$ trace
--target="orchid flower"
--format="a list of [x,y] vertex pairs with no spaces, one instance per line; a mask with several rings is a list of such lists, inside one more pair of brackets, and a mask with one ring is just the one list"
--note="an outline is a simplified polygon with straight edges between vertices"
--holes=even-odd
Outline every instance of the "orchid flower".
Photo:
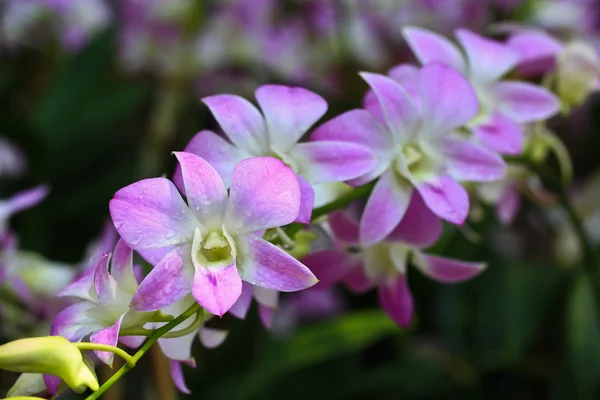
[[[545,120],[557,113],[559,109],[559,103],[555,96],[546,89],[531,83],[507,80],[498,81],[516,66],[520,61],[519,53],[505,44],[488,39],[465,29],[457,29],[455,34],[465,53],[465,56],[458,47],[445,37],[424,29],[413,27],[404,28],[404,35],[416,58],[424,65],[433,62],[441,62],[465,75],[476,92],[480,105],[479,113],[471,118],[467,125],[482,143],[492,149],[501,153],[514,155],[522,153],[524,136],[522,125]],[[404,74],[402,84],[407,79],[411,79],[409,74]]]
[[484,269],[484,264],[454,260],[424,253],[422,250],[432,245],[441,236],[442,224],[439,218],[430,211],[416,191],[412,196],[407,212],[398,226],[381,242],[365,246],[359,240],[360,232],[358,223],[344,212],[335,212],[329,215],[329,225],[341,249],[333,250],[326,250],[311,254],[303,260],[321,281],[316,287],[325,288],[341,280],[354,292],[363,292],[377,285],[381,306],[399,326],[409,326],[414,310],[414,301],[408,285],[407,276],[407,267],[409,263],[426,276],[439,282],[448,283],[460,282],[472,278]]
[[[66,293],[79,299],[76,303],[64,309],[56,318],[52,326],[51,334],[62,336],[72,341],[80,341],[90,334],[90,342],[117,346],[119,339],[119,333],[122,328],[142,326],[149,316],[131,309],[129,304],[139,286],[134,273],[132,250],[121,239],[115,247],[109,269],[109,261],[111,257],[108,253],[104,254],[97,265],[87,287],[83,285],[81,280],[74,282],[75,287],[67,289]],[[95,351],[98,358],[108,365],[112,365],[114,354],[109,352]]]
[[369,146],[379,156],[378,163],[373,170],[353,182],[358,185],[379,178],[368,200],[360,224],[360,241],[365,245],[371,245],[387,237],[405,214],[414,188],[420,193],[428,207],[438,216],[456,224],[462,224],[468,215],[469,203],[467,192],[458,182],[463,181],[483,182],[496,180],[504,176],[506,167],[501,157],[494,152],[461,137],[455,131],[478,113],[478,102],[475,93],[464,77],[451,68],[439,63],[430,63],[419,71],[414,81],[415,89],[414,98],[397,82],[386,76],[369,73],[361,74],[373,90],[374,96],[368,97],[365,110],[354,110],[344,113],[318,128],[312,136],[317,140],[344,140]]
[[0,177],[6,177],[4,176],[12,177],[20,175],[23,173],[26,167],[26,163],[25,158],[21,151],[12,143],[6,139],[0,138]]
[[[312,185],[326,183],[346,181],[367,173],[375,165],[375,157],[368,149],[358,144],[339,141],[313,141],[302,143],[297,142],[326,111],[328,105],[323,98],[314,93],[302,88],[277,85],[265,85],[258,88],[255,94],[263,114],[247,100],[235,95],[215,95],[203,99],[227,136],[231,143],[211,131],[201,131],[189,142],[184,151],[193,153],[203,158],[212,165],[223,179],[228,188],[231,183],[231,176],[234,165],[248,158],[258,156],[273,156],[279,158],[297,174],[302,194],[301,210],[298,216],[298,222],[309,223],[315,195]],[[177,170],[174,180],[179,188],[183,188]]]
[[221,316],[230,309],[242,293],[242,280],[263,287],[285,292],[304,289],[316,284],[316,278],[305,266],[279,248],[262,239],[256,232],[288,224],[296,220],[300,207],[300,190],[298,181],[291,169],[278,160],[270,157],[261,157],[244,160],[234,167],[231,177],[231,189],[228,194],[223,181],[215,169],[203,159],[191,153],[177,152],[187,204],[183,200],[173,183],[165,178],[145,179],[119,190],[110,202],[110,212],[117,231],[128,245],[147,258],[155,267],[141,284],[131,303],[134,308],[141,311],[161,310],[191,293],[199,304],[213,314]]

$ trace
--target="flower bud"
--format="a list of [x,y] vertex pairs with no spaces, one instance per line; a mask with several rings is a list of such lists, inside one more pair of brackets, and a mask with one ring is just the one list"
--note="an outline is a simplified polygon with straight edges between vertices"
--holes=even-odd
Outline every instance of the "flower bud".
[[557,82],[557,92],[561,99],[565,108],[568,110],[572,107],[581,105],[585,101],[592,91],[597,90],[600,77],[600,59],[592,46],[584,42],[577,41],[569,43],[558,57]]
[[0,346],[0,368],[15,372],[48,374],[59,377],[73,390],[78,393],[85,391],[87,387],[94,391],[98,390],[99,384],[94,374],[84,362],[80,350],[63,337],[57,336],[21,339]]

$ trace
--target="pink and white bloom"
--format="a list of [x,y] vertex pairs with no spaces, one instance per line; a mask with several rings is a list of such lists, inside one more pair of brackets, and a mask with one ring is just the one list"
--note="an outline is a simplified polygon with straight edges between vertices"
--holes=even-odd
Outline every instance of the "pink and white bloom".
[[116,193],[109,206],[114,225],[124,241],[154,264],[154,268],[141,284],[131,303],[134,308],[141,311],[161,310],[191,293],[199,304],[213,314],[223,316],[242,294],[242,280],[258,286],[285,292],[301,290],[316,284],[316,278],[305,266],[279,248],[259,237],[264,230],[289,224],[296,219],[300,208],[300,188],[294,172],[279,160],[269,157],[260,157],[244,160],[235,166],[231,175],[231,188],[229,192],[218,173],[208,162],[191,153],[176,152],[181,169],[182,182],[187,199],[187,205],[172,182],[164,178],[146,179],[127,186]]
[[329,215],[329,224],[338,243],[339,250],[327,250],[311,254],[303,260],[320,280],[316,288],[325,288],[341,280],[354,292],[364,292],[375,286],[378,288],[380,302],[382,307],[397,324],[404,327],[410,324],[414,310],[414,301],[408,285],[407,274],[408,264],[412,265],[428,277],[442,283],[452,283],[465,281],[480,273],[486,266],[482,263],[465,262],[424,253],[423,250],[437,241],[442,231],[442,224],[439,218],[430,211],[419,194],[415,192],[412,197],[409,208],[401,222],[384,240],[373,245],[363,245],[359,240],[359,224],[352,218],[343,212],[335,212]]
[[537,85],[525,82],[507,80],[500,81],[503,76],[516,67],[520,60],[519,53],[507,45],[481,36],[465,29],[456,29],[455,34],[464,51],[464,55],[458,47],[445,37],[424,29],[413,27],[404,28],[404,36],[419,62],[424,65],[433,62],[441,62],[453,68],[466,76],[476,92],[480,105],[479,114],[469,121],[468,126],[482,143],[492,149],[501,153],[514,155],[522,153],[523,148],[524,134],[522,125],[547,119],[559,111],[559,100],[549,91]]
[[[255,93],[262,112],[242,97],[227,94],[210,96],[203,99],[230,141],[210,131],[201,131],[189,142],[184,151],[193,153],[202,157],[212,165],[223,179],[227,187],[230,187],[233,168],[239,161],[258,156],[273,156],[279,158],[297,174],[302,194],[302,205],[298,218],[299,222],[309,223],[315,195],[312,185],[350,180],[366,173],[375,165],[375,156],[364,146],[337,140],[298,142],[327,110],[327,104],[323,98],[312,92],[302,88],[277,85],[265,85],[258,88]],[[181,189],[179,174],[177,170],[174,180]]]
[[352,183],[363,184],[379,177],[362,215],[360,225],[360,242],[364,245],[372,245],[388,236],[401,220],[407,210],[414,188],[418,191],[427,205],[437,216],[456,224],[462,224],[466,218],[469,208],[468,194],[459,181],[483,182],[496,180],[505,175],[506,164],[497,153],[462,137],[454,131],[473,118],[478,112],[478,100],[473,90],[464,77],[451,68],[439,63],[431,63],[420,69],[415,78],[413,96],[392,78],[378,74],[366,73],[360,74],[370,86],[374,95],[368,96],[365,106],[368,110],[352,110],[337,117],[318,128],[313,135],[314,139],[348,141],[368,146],[379,157],[376,167]]
[[[140,327],[147,320],[148,314],[138,312],[130,308],[130,302],[139,286],[134,273],[133,260],[133,252],[121,239],[115,247],[109,269],[110,254],[106,253],[102,256],[96,267],[87,287],[83,285],[81,280],[74,282],[75,287],[69,288],[66,292],[70,296],[76,297],[79,301],[64,309],[56,318],[52,326],[51,334],[63,336],[71,341],[80,341],[89,335],[90,342],[116,346],[119,340],[119,333],[122,328]],[[95,351],[98,358],[107,364],[112,365],[114,353]]]

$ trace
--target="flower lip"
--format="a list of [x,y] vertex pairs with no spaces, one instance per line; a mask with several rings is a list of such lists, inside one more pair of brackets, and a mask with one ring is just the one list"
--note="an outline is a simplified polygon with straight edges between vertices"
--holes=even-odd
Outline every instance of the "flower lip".
[[221,231],[211,231],[204,237],[200,229],[196,229],[194,236],[192,247],[192,260],[195,265],[200,266],[225,266],[230,265],[235,258],[236,253],[235,248],[235,243],[227,233],[223,226]]

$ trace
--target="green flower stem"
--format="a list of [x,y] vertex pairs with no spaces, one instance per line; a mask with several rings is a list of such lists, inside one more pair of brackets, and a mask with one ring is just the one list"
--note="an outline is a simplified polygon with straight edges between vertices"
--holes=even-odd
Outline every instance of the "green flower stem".
[[96,343],[86,342],[80,342],[72,344],[80,350],[92,350],[108,352],[114,353],[124,359],[127,364],[131,367],[135,367],[135,362],[132,356],[131,356],[126,352],[118,347],[109,345]]
[[[195,331],[199,328],[203,321],[203,310],[199,310],[196,314],[196,318],[193,323],[189,326],[183,329],[175,331],[169,332],[162,336],[164,338],[178,338],[186,335],[191,333]],[[121,336],[145,336],[149,337],[154,334],[155,330],[150,330],[143,328],[131,328],[127,329],[122,329],[119,334]]]
[[[311,220],[313,222],[325,215],[334,211],[347,207],[351,202],[360,198],[368,196],[374,188],[374,182],[355,188],[334,201],[317,208],[313,209]],[[304,227],[304,224],[297,223],[293,223],[286,228],[285,233],[292,238]]]
[[[155,342],[191,316],[201,310],[201,306],[195,302],[192,306],[179,316],[155,331],[138,351],[134,354],[132,358],[135,364],[140,360],[143,355],[146,354]],[[119,379],[133,368],[127,364],[120,369],[95,392],[86,398],[86,400],[96,400]]]

